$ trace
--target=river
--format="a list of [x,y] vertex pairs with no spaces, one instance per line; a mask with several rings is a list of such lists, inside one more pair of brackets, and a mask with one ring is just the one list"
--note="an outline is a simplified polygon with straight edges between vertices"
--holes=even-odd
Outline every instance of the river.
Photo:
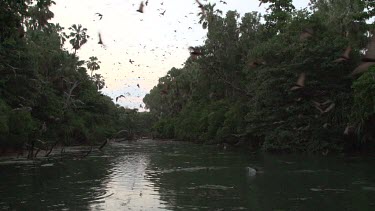
[[[375,157],[339,156],[271,155],[267,154],[252,154],[244,151],[224,149],[213,146],[205,146],[181,142],[142,140],[134,142],[113,143],[105,147],[103,152],[95,151],[84,158],[78,158],[68,153],[63,157],[56,155],[50,158],[33,161],[5,158],[0,159],[0,209],[5,210],[321,210],[375,210]],[[254,169],[258,170],[254,176]]]

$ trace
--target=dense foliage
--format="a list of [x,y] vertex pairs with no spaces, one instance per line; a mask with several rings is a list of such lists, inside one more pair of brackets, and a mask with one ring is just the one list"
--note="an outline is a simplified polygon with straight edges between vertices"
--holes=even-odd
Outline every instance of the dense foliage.
[[[269,0],[268,14],[262,15],[255,12],[245,14],[241,19],[237,12],[231,10],[223,17],[221,10],[215,10],[215,5],[206,5],[200,21],[207,30],[207,38],[204,45],[190,48],[194,51],[182,69],[172,68],[144,98],[144,102],[158,121],[153,127],[156,136],[209,143],[245,144],[251,148],[272,151],[330,152],[356,149],[374,144],[375,132],[375,93],[374,68],[359,77],[350,75],[358,65],[371,36],[372,25],[368,22],[374,15],[374,5],[372,1],[360,0],[312,0],[309,9],[295,10],[291,0]],[[349,59],[337,60],[349,46],[351,50]]]
[[[0,148],[35,146],[41,148],[57,143],[64,144],[94,144],[103,141],[120,130],[127,130],[132,133],[129,122],[138,120],[137,112],[131,109],[126,109],[114,104],[111,98],[102,94],[100,90],[104,87],[105,83],[102,76],[93,72],[100,68],[100,63],[97,57],[90,57],[89,61],[81,61],[76,54],[87,41],[86,29],[79,25],[74,25],[68,29],[70,33],[66,34],[58,24],[52,24],[47,21],[54,17],[48,7],[55,2],[50,0],[28,1],[1,0],[0,5],[0,143]],[[72,47],[72,52],[63,48],[65,41],[69,41]],[[86,72],[90,71],[90,75]]]

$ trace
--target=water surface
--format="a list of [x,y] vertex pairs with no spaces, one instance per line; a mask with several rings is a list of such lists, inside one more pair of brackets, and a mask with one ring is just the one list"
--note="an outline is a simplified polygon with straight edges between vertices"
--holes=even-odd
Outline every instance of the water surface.
[[[51,158],[32,161],[9,159],[0,159],[0,209],[7,210],[375,210],[375,161],[374,157],[318,156],[253,154],[234,150],[224,150],[214,146],[204,146],[187,143],[166,141],[143,140],[134,142],[115,143],[106,147],[103,152],[96,151],[83,158],[68,152],[61,158],[57,155]],[[253,169],[258,170],[254,176]]]

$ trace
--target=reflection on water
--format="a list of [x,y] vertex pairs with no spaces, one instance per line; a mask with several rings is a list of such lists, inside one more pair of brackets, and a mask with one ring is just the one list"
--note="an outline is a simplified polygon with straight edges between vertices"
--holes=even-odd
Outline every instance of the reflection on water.
[[204,146],[178,142],[144,140],[136,142],[117,143],[107,147],[104,152],[94,152],[87,157],[79,160],[69,156],[61,160],[60,157],[33,162],[22,160],[0,160],[0,209],[11,210],[166,210],[375,210],[375,158],[345,157],[330,157],[290,155],[252,155],[245,152],[224,151],[212,146]]

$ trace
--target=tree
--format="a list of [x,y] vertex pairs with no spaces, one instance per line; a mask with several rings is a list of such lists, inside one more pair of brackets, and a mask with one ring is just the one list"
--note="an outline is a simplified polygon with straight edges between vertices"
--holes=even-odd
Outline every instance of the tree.
[[[361,83],[357,83],[355,79],[348,76],[360,62],[361,53],[367,46],[371,25],[365,23],[372,13],[373,8],[368,1],[348,1],[346,5],[339,1],[330,0],[312,1],[312,10],[295,10],[291,0],[269,0],[268,14],[263,15],[265,22],[261,22],[261,15],[256,13],[246,13],[240,21],[236,11],[230,11],[224,15],[214,9],[214,5],[205,5],[201,15],[200,23],[208,30],[204,45],[190,48],[200,52],[199,56],[188,58],[183,68],[170,70],[166,76],[160,78],[158,83],[144,99],[146,106],[158,120],[154,127],[154,132],[162,137],[199,141],[207,143],[244,143],[253,148],[268,151],[284,151],[323,152],[342,151],[347,144],[343,140],[347,139],[343,132],[349,122],[353,122],[351,114],[353,103],[352,83],[356,84],[355,105],[370,105],[369,101],[363,100],[370,89],[369,80],[360,79]],[[370,107],[366,106],[361,108],[354,119],[365,119],[366,130],[373,128],[372,118],[364,115]],[[340,59],[346,49],[351,49],[348,60]],[[365,92],[359,91],[366,85]],[[367,141],[372,136],[366,135]]]
[[98,70],[100,69],[100,65],[98,65],[102,62],[98,61],[98,58],[93,56],[92,56],[88,59],[90,60],[86,62],[87,64],[87,68],[91,71],[91,75],[90,76],[92,77],[94,71]]
[[[53,15],[48,8],[53,2],[49,0],[40,0],[33,3],[29,1],[14,1],[6,0],[0,2],[0,72],[1,76],[0,81],[0,147],[5,149],[12,147],[21,148],[28,145],[31,152],[37,147],[55,146],[58,142],[63,145],[76,144],[91,144],[100,143],[111,136],[118,130],[123,129],[120,117],[122,110],[113,103],[112,99],[98,92],[106,84],[101,74],[93,74],[94,71],[100,68],[98,59],[93,56],[86,64],[87,70],[84,66],[85,62],[79,59],[76,53],[87,41],[86,29],[79,25],[73,25],[68,36],[64,34],[62,27],[57,24],[47,23]],[[72,45],[75,53],[67,52],[62,46],[67,38]],[[91,70],[91,77],[86,73]]]
[[92,78],[96,87],[97,87],[97,90],[100,90],[104,88],[105,84],[104,78],[99,74],[94,74],[94,76]]
[[87,41],[87,39],[90,37],[85,33],[87,33],[87,29],[82,27],[82,25],[78,24],[78,26],[75,24],[72,25],[72,26],[68,28],[71,31],[68,37],[66,38],[70,38],[70,41],[69,41],[72,46],[72,47],[74,50],[74,56],[76,53],[76,51],[80,49]]

